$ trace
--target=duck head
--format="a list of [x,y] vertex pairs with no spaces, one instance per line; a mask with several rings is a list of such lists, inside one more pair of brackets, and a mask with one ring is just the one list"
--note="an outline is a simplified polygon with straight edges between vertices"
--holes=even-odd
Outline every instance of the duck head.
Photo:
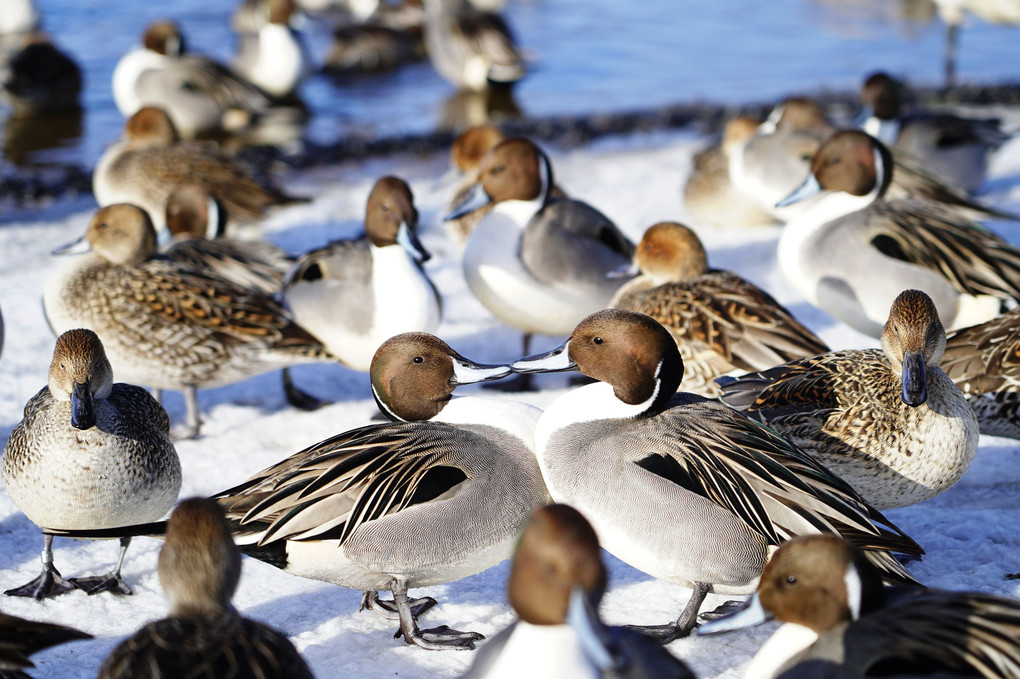
[[49,371],[48,386],[53,397],[61,401],[71,401],[71,426],[81,430],[86,430],[96,425],[95,400],[108,398],[112,390],[113,382],[112,368],[99,337],[90,329],[74,329],[64,333],[57,339]]
[[918,290],[905,290],[894,301],[882,334],[882,347],[894,370],[902,373],[902,401],[908,405],[915,407],[925,402],[927,397],[926,386],[928,368],[939,367],[946,344],[946,334],[934,304],[928,295]]

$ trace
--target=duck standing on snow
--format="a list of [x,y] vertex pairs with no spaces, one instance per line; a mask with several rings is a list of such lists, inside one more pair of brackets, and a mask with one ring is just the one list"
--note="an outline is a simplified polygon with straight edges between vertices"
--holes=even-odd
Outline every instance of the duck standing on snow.
[[800,360],[724,383],[722,401],[761,421],[810,454],[858,490],[873,506],[883,509],[906,506],[932,498],[951,487],[963,476],[977,452],[979,424],[966,400],[941,367],[946,335],[932,301],[922,291],[906,290],[893,303],[882,336],[882,349],[844,350]]
[[101,208],[93,217],[83,238],[57,251],[58,255],[85,252],[49,278],[44,291],[44,308],[51,327],[56,333],[74,327],[89,327],[102,337],[112,364],[119,374],[129,376],[130,381],[161,389],[184,390],[189,420],[183,436],[196,437],[200,429],[196,389],[227,385],[268,371],[299,363],[335,361],[321,343],[299,326],[276,300],[255,290],[239,286],[209,270],[192,269],[156,254],[156,234],[146,212],[134,205],[120,204]]
[[230,602],[239,582],[241,571],[241,555],[232,540],[230,527],[220,507],[212,500],[193,498],[181,502],[174,510],[166,524],[166,541],[160,552],[158,563],[159,580],[170,604],[170,616],[148,624],[114,648],[100,669],[98,679],[137,679],[141,677],[258,677],[262,679],[311,679],[313,674],[287,637],[267,626],[239,615]]
[[708,593],[751,593],[772,550],[795,535],[823,533],[840,535],[868,550],[866,554],[890,581],[915,582],[892,553],[919,555],[923,550],[838,477],[776,433],[717,402],[690,393],[676,393],[683,375],[683,362],[670,332],[646,315],[620,310],[604,310],[583,319],[565,343],[546,354],[522,359],[513,364],[514,371],[578,370],[600,382],[573,389],[549,405],[538,422],[535,441],[542,474],[554,500],[574,505],[593,525],[603,546],[618,558],[654,577],[693,588],[691,599],[675,623],[643,629],[665,643],[690,634],[701,606]]
[[721,392],[713,379],[735,370],[747,371],[768,368],[789,360],[820,354],[828,350],[827,346],[769,295],[751,283],[728,271],[709,269],[705,251],[696,232],[676,222],[661,222],[647,229],[635,251],[634,263],[640,275],[621,286],[608,306],[647,314],[666,327],[675,339],[684,363],[684,379],[680,386],[685,391],[716,397]]
[[[4,449],[2,471],[4,485],[12,501],[41,529],[104,529],[160,519],[173,505],[181,487],[181,466],[169,435],[169,419],[163,409],[144,388],[113,381],[113,370],[98,336],[90,330],[73,329],[58,336],[49,373],[49,383],[26,404],[24,419],[14,428]],[[132,594],[121,577],[121,567],[131,537],[122,538],[117,566],[109,575],[65,580],[53,565],[52,534],[44,534],[43,572],[27,585],[6,591],[6,595],[44,598],[80,588],[91,594],[103,591]]]

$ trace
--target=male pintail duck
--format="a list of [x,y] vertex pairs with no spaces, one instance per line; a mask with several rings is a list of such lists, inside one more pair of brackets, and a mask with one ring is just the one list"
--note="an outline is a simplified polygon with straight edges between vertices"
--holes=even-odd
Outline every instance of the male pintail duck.
[[286,277],[284,295],[286,304],[299,324],[320,340],[343,363],[352,369],[368,372],[377,348],[388,338],[402,332],[435,330],[441,319],[441,298],[421,265],[431,257],[418,238],[418,215],[409,186],[401,178],[388,176],[377,180],[368,197],[365,213],[365,236],[356,239],[336,241],[300,256]]
[[75,329],[58,336],[49,373],[49,383],[26,404],[24,419],[13,429],[3,453],[2,474],[6,491],[16,506],[44,532],[43,573],[24,586],[5,591],[7,595],[45,598],[79,588],[91,593],[106,591],[130,595],[131,591],[121,578],[121,567],[131,537],[122,538],[117,566],[109,575],[65,580],[53,564],[51,529],[95,529],[112,528],[161,518],[174,504],[181,486],[181,467],[169,434],[169,419],[163,409],[144,388],[113,381],[113,372],[99,337],[91,330]]
[[920,111],[904,114],[901,89],[902,85],[884,72],[876,72],[866,78],[859,93],[864,110],[864,130],[888,146],[912,158],[929,171],[944,179],[950,184],[972,192],[982,183],[987,170],[989,155],[1004,143],[1010,137],[1001,130],[999,119],[978,119],[966,118],[946,112]]
[[539,421],[535,441],[541,470],[554,501],[572,504],[592,523],[604,548],[630,565],[654,577],[693,588],[691,600],[676,622],[647,630],[665,642],[690,634],[707,593],[750,593],[772,551],[790,537],[803,534],[833,533],[861,545],[889,580],[912,583],[913,579],[892,553],[921,554],[920,547],[863,500],[855,490],[778,434],[721,404],[693,394],[675,393],[682,380],[683,362],[670,332],[646,315],[620,310],[603,310],[583,320],[563,345],[544,355],[519,360],[512,365],[515,371],[578,370],[600,382],[574,389],[550,404]]
[[241,555],[232,540],[231,529],[221,508],[212,499],[192,498],[181,502],[174,510],[166,524],[166,540],[159,554],[158,565],[159,579],[170,605],[170,616],[146,625],[116,646],[103,663],[98,675],[99,679],[133,679],[139,677],[258,677],[262,679],[312,679],[311,670],[288,639],[270,627],[239,615],[230,602],[241,576]]
[[335,361],[322,344],[294,322],[279,302],[251,288],[240,287],[210,270],[190,269],[156,253],[156,234],[146,213],[137,206],[121,204],[101,208],[94,216],[83,239],[57,250],[56,254],[86,252],[50,277],[44,291],[44,308],[51,327],[56,333],[74,327],[87,327],[99,334],[118,373],[133,382],[161,389],[184,390],[189,414],[185,436],[197,436],[200,428],[196,389],[227,385],[265,372],[299,363]]
[[931,297],[946,327],[953,329],[985,321],[998,315],[1003,299],[1020,299],[1020,252],[1001,238],[947,205],[923,199],[890,199],[885,196],[894,168],[887,147],[861,131],[847,130],[836,133],[819,148],[812,161],[812,172],[802,186],[780,203],[789,204],[811,198],[804,213],[786,225],[780,238],[778,257],[781,270],[812,303],[862,332],[880,337],[887,312],[898,291],[911,288],[923,290]]
[[744,608],[700,627],[699,634],[710,634],[753,626],[773,616],[783,624],[754,657],[744,676],[748,679],[887,676],[901,678],[916,677],[1007,679],[1020,675],[1020,601],[981,593],[938,590],[920,587],[888,588],[882,586],[881,575],[860,550],[832,536],[799,537],[784,544],[765,567],[755,594]]
[[567,505],[555,504],[535,510],[518,542],[508,582],[508,598],[519,620],[485,643],[478,652],[470,669],[461,679],[494,679],[520,677],[557,679],[563,677],[608,677],[621,678],[656,677],[676,679],[694,679],[694,674],[655,640],[629,628],[607,626],[599,619],[597,608],[606,588],[607,578],[595,530],[578,511]]
[[35,666],[29,656],[51,647],[72,641],[90,639],[94,636],[72,628],[57,624],[30,620],[15,616],[0,613],[0,676],[4,679],[30,679],[29,675],[21,671]]
[[978,422],[964,396],[940,367],[946,342],[945,333],[933,303],[922,291],[904,290],[893,303],[882,336],[882,349],[844,350],[795,361],[724,384],[722,400],[777,431],[848,482],[876,508],[885,509],[910,505],[932,498],[952,486],[964,475],[975,455],[978,443]]
[[567,335],[582,318],[608,304],[620,283],[607,278],[607,273],[626,267],[634,254],[634,244],[606,217],[586,203],[572,200],[552,200],[549,194],[553,179],[551,165],[546,155],[528,139],[510,138],[490,150],[479,168],[480,181],[466,200],[448,219],[457,217],[492,202],[492,211],[477,224],[468,241],[463,260],[464,275],[472,292],[499,320],[524,332],[524,354],[533,333]]
[[967,398],[976,414],[982,434],[1020,439],[1020,336],[1020,306],[986,323],[949,333],[941,367]]
[[234,68],[243,77],[265,92],[281,100],[294,96],[309,68],[307,57],[296,32],[292,27],[292,20],[299,10],[294,0],[268,0],[262,9],[264,13],[251,38],[239,41],[239,50],[233,61]]
[[500,15],[477,9],[465,0],[424,0],[425,10],[424,37],[426,51],[433,66],[440,75],[459,89],[478,91],[485,91],[493,83],[510,86],[526,74],[523,61],[508,27]]
[[234,160],[207,143],[181,140],[164,110],[147,107],[132,115],[125,124],[124,139],[110,146],[97,163],[93,178],[93,188],[97,201],[101,206],[126,202],[140,206],[151,215],[157,230],[164,229],[164,211],[171,192],[181,183],[197,183],[205,187],[221,203],[233,222],[241,223],[262,218],[270,208],[308,201],[291,196],[267,183],[258,181]]
[[608,306],[647,314],[667,328],[677,343],[685,368],[681,389],[711,397],[719,396],[720,391],[713,379],[732,371],[762,370],[790,360],[812,356],[828,351],[828,347],[768,294],[744,279],[728,271],[709,269],[705,250],[696,232],[676,222],[661,222],[647,229],[636,249],[634,262],[640,275],[623,285]]
[[[500,129],[490,124],[473,125],[457,136],[451,148],[451,167],[447,174],[440,182],[446,184],[445,177],[459,177],[447,208],[449,212],[455,211],[465,200],[479,181],[479,170],[482,160],[489,151],[507,138]],[[444,226],[448,234],[461,250],[466,246],[467,240],[476,225],[493,208],[491,203],[455,218],[444,220]]]

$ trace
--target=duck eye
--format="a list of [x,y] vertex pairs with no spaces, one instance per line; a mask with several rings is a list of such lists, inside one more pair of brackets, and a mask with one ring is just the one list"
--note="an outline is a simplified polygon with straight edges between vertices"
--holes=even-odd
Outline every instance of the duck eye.
[[599,345],[600,345],[605,341],[600,337],[595,337],[593,340],[594,344]]
[[381,207],[382,210],[388,212],[390,209],[388,205],[386,204],[382,204]]
[[106,223],[101,223],[96,227],[99,229],[104,229],[108,228],[108,224]]
[[500,165],[496,167],[495,167],[492,172],[494,174],[502,173],[505,169],[505,165]]
[[423,363],[424,360],[422,356],[415,356],[413,360],[414,363],[419,364]]
[[797,583],[797,579],[796,576],[792,575],[788,575],[786,578],[786,583],[791,585],[795,585]]
[[828,159],[828,164],[831,165],[835,165],[841,162],[841,158],[837,156],[833,156]]

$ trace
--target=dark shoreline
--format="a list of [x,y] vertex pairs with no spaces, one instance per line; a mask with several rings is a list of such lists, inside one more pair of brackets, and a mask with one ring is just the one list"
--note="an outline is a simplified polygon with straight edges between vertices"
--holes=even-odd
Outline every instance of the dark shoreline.
[[[609,113],[537,117],[500,124],[507,133],[523,135],[564,148],[580,147],[602,137],[691,127],[705,134],[718,133],[727,119],[741,113],[764,118],[774,103],[753,103],[740,106],[695,102],[681,103],[650,110]],[[327,144],[306,141],[297,153],[287,154],[272,146],[251,147],[241,151],[237,156],[254,167],[282,167],[288,170],[300,170],[331,165],[353,160],[383,157],[398,153],[427,154],[448,149],[456,135],[450,129],[430,132],[382,137],[349,137]],[[91,194],[91,170],[78,165],[39,167],[4,166],[0,179],[0,206],[26,207],[37,201]],[[942,103],[969,105],[1020,105],[1020,81],[996,84],[960,86],[947,93],[935,88],[912,89],[907,94],[907,104],[928,105]],[[823,91],[812,95],[838,119],[851,117],[858,108],[857,93]]]

